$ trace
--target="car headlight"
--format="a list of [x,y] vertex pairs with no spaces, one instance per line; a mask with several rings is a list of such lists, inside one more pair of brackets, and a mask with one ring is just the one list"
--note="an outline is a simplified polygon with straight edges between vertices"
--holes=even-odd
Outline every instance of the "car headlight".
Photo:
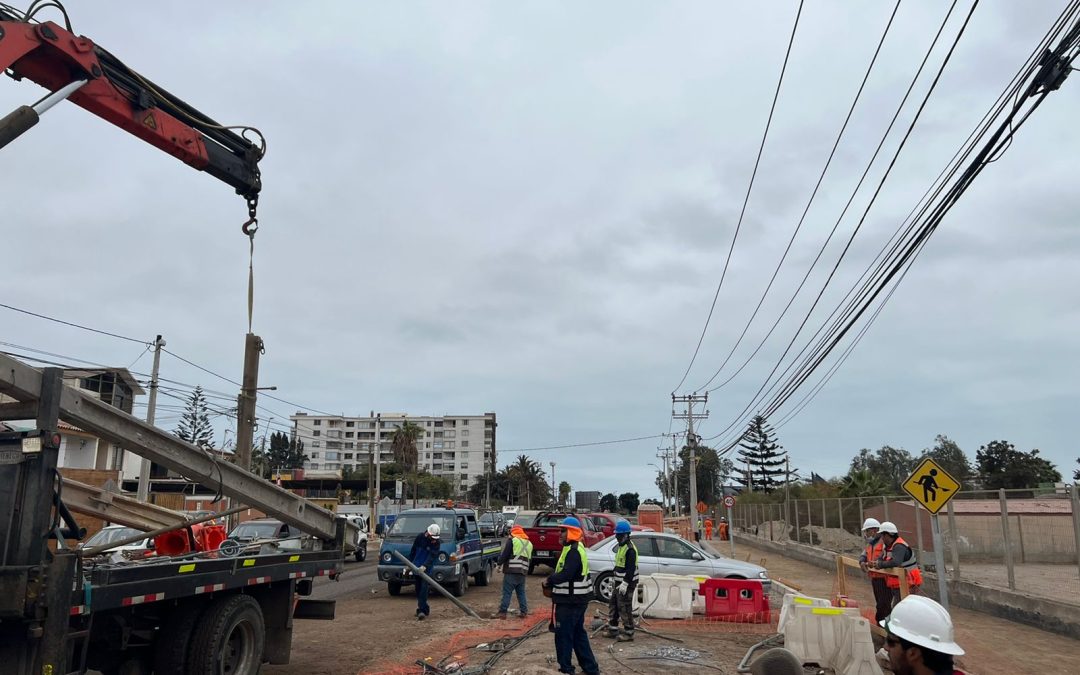
[[763,571],[759,573],[758,574],[758,578],[763,579],[768,579],[768,575],[767,571]]
[[438,555],[437,562],[445,564],[448,560],[448,555],[444,552]]
[[392,557],[390,553],[389,552],[382,554],[382,558],[383,562],[388,563],[392,561]]

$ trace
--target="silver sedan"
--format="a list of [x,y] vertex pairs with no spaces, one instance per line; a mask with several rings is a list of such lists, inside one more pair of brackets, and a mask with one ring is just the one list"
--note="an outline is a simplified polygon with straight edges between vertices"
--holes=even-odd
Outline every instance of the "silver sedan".
[[[771,584],[766,569],[758,565],[712,554],[674,534],[650,532],[646,533],[634,533],[631,538],[639,552],[639,574],[643,576],[656,573],[715,578],[762,579],[766,592]],[[616,538],[608,537],[590,548],[588,555],[588,566],[597,596],[606,601],[610,599],[612,591]]]

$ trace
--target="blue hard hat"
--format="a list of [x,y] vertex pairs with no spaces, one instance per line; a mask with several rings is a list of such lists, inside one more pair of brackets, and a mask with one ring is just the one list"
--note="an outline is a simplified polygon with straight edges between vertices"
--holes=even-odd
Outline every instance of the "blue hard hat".
[[625,520],[619,520],[616,525],[614,531],[617,534],[630,534],[632,529],[630,523]]
[[564,518],[560,525],[562,527],[572,527],[580,529],[581,525],[580,521],[574,516],[569,516]]

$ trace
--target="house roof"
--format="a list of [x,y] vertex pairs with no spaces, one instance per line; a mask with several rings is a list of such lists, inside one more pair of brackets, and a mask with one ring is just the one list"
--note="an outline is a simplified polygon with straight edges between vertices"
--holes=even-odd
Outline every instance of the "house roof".
[[100,368],[78,369],[72,368],[64,369],[64,373],[65,377],[74,377],[78,378],[87,377],[104,373],[114,373],[131,389],[134,395],[145,395],[146,391],[141,387],[138,381],[128,369],[120,367],[110,368]]

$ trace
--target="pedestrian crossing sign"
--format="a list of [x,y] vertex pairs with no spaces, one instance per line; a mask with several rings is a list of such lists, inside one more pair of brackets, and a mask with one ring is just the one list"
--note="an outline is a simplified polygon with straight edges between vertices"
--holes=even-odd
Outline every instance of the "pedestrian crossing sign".
[[932,514],[936,514],[961,490],[961,484],[932,459],[925,458],[905,481],[902,486],[905,492]]

